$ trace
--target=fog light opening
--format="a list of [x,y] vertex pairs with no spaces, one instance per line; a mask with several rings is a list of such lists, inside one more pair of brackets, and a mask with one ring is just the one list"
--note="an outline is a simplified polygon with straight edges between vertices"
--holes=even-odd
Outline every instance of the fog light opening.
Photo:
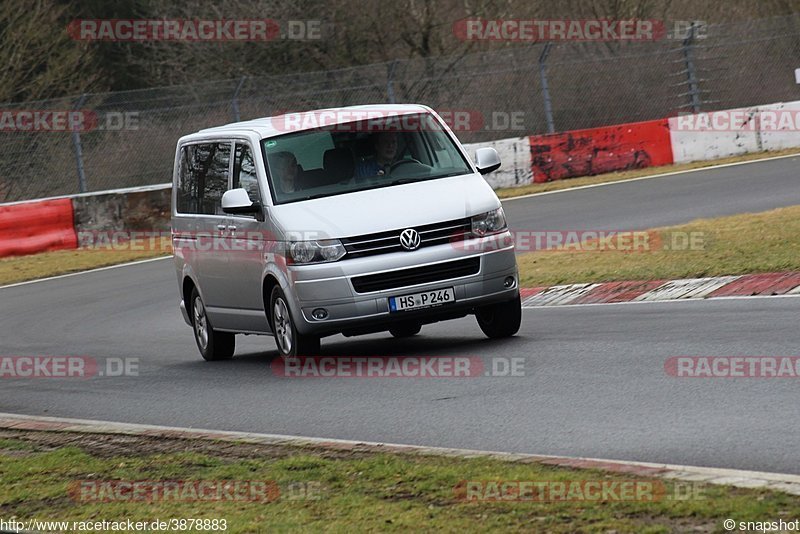
[[507,277],[506,277],[503,283],[504,287],[507,289],[513,288],[516,284],[516,280],[513,276],[509,276]]
[[323,320],[327,319],[329,314],[327,310],[323,308],[317,308],[312,311],[312,317],[317,320]]

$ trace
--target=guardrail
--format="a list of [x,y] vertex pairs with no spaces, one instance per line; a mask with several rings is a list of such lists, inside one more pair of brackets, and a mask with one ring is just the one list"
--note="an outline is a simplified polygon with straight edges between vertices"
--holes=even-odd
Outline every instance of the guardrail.
[[73,207],[71,199],[52,199],[35,201],[10,205],[0,205],[0,257],[31,254],[46,251],[77,248],[77,237],[74,225]]
[[504,164],[500,170],[487,177],[495,188],[529,184],[631,169],[717,159],[750,153],[800,147],[800,101],[796,101],[697,114],[687,114],[663,119],[503,140],[485,144],[465,145],[471,150],[479,146],[496,146]]

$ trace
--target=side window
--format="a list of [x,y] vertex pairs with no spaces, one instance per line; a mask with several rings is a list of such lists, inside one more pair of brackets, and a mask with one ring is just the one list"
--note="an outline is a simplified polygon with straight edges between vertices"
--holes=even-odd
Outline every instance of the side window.
[[229,169],[231,154],[231,147],[229,143],[206,143],[186,146],[182,148],[180,163],[177,197],[177,210],[181,213],[190,213],[216,215],[223,215],[221,208],[221,199],[228,186]]
[[176,202],[177,212],[190,214],[199,213],[199,195],[197,189],[197,183],[196,176],[191,171],[190,162],[190,149],[195,148],[191,146],[183,146],[180,151],[179,162],[178,179],[176,193]]
[[243,188],[248,192],[251,202],[261,202],[261,198],[258,185],[257,174],[252,152],[249,145],[237,143],[235,151],[233,182],[232,188]]

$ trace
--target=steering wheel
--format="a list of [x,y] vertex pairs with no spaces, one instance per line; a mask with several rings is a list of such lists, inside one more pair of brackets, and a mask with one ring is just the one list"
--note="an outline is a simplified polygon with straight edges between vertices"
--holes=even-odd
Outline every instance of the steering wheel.
[[392,173],[398,168],[404,164],[413,163],[420,165],[422,165],[423,164],[419,161],[415,159],[411,158],[412,159],[402,159],[396,162],[390,166],[389,172]]

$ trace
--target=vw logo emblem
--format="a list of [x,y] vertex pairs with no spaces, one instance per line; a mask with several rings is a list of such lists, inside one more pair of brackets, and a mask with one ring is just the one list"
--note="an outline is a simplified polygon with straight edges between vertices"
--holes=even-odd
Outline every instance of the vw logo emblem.
[[421,243],[421,239],[419,234],[416,230],[412,229],[407,229],[400,233],[400,243],[403,248],[410,251],[415,250],[419,247]]

